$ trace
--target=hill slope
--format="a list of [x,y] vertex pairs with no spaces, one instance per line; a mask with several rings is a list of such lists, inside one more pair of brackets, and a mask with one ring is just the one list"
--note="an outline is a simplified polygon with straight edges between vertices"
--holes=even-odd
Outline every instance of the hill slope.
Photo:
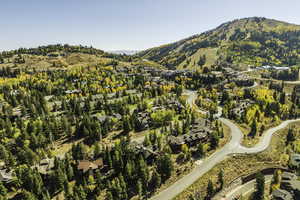
[[80,46],[82,45],[77,46],[56,44],[57,45],[52,45],[42,46],[35,48],[21,48],[16,50],[6,51],[0,52],[0,69],[5,68],[33,70],[33,69],[38,70],[50,69],[65,68],[79,67],[94,66],[99,64],[104,65],[111,65],[132,66],[130,65],[139,66],[147,66],[159,68],[163,67],[155,62],[144,59],[134,56],[126,55],[122,54],[122,55],[105,52],[101,50],[92,47]]
[[253,17],[251,18],[246,18],[225,23],[214,29],[182,40],[177,42],[149,49],[138,53],[138,55],[144,58],[155,61],[169,68],[197,68],[205,66],[209,67],[215,65],[223,65],[228,64],[232,66],[242,67],[250,65],[253,66],[260,66],[265,64],[278,65],[294,65],[300,62],[299,51],[300,53],[300,26],[271,19]]

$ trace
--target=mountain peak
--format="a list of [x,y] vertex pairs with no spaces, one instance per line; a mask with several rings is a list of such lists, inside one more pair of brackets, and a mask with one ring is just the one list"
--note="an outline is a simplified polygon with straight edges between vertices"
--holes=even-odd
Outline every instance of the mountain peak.
[[139,53],[139,55],[147,59],[155,61],[169,68],[197,68],[210,67],[219,65],[260,66],[265,64],[276,65],[291,65],[300,63],[299,52],[298,52],[300,40],[300,26],[293,24],[263,17],[248,17],[227,22],[222,24],[214,29],[190,37],[177,42],[146,50]]

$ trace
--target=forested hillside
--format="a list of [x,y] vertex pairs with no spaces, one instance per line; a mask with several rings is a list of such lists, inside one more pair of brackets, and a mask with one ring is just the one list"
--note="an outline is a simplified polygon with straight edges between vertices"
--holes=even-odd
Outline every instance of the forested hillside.
[[157,62],[169,68],[200,68],[204,66],[210,67],[215,65],[226,64],[239,67],[247,66],[275,65],[280,65],[289,66],[298,64],[300,60],[299,56],[300,26],[287,23],[275,20],[263,18],[254,17],[252,18],[246,18],[225,23],[214,29],[171,44],[164,45],[159,47],[153,48],[140,52],[138,55]]
[[52,45],[42,46],[35,48],[20,48],[16,50],[6,51],[0,52],[0,69],[4,69],[9,68],[8,70],[12,71],[14,69],[26,71],[35,70],[35,71],[53,69],[53,70],[57,69],[77,67],[82,67],[98,65],[111,65],[115,66],[119,64],[126,66],[149,66],[159,68],[163,67],[162,66],[151,61],[142,60],[142,59],[136,56],[131,56],[114,54],[103,51],[92,47],[82,46],[76,46],[65,44],[66,45],[58,44]]

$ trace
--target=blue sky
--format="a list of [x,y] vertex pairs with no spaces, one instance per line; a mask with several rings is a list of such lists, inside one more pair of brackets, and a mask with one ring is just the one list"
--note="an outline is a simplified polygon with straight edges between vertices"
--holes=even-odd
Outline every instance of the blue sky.
[[89,45],[105,50],[140,50],[176,41],[195,34],[214,28],[224,22],[239,18],[255,16],[261,16],[285,21],[293,23],[300,24],[300,0],[294,0],[192,0],[2,0],[0,6],[0,25],[1,29],[0,40],[0,50],[6,50],[15,49],[21,47],[35,47],[41,45],[61,43]]

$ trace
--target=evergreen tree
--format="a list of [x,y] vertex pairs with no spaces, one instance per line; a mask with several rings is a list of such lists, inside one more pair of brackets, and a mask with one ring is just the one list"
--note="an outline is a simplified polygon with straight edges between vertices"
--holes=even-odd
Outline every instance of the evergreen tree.
[[213,184],[211,180],[209,180],[207,187],[207,194],[206,199],[211,199],[212,195],[213,197],[214,192],[214,188]]
[[288,132],[286,139],[286,143],[288,144],[295,141],[296,139],[292,128],[290,128],[289,127]]
[[143,189],[142,182],[140,179],[137,181],[136,190],[138,194],[140,199],[142,199],[143,193]]
[[6,188],[3,184],[4,183],[0,182],[0,196],[6,197],[7,193],[7,189]]
[[32,193],[25,190],[24,190],[21,195],[21,199],[24,200],[37,200],[37,199],[33,193],[32,195]]
[[216,149],[218,147],[219,141],[219,137],[216,132],[213,132],[211,135],[210,140],[210,144],[212,149]]
[[201,55],[203,56],[200,56],[198,63],[198,64],[201,68],[206,62],[206,55]]
[[199,157],[201,157],[205,156],[204,146],[203,143],[200,142],[197,148],[197,150]]
[[224,183],[224,174],[223,170],[220,170],[218,174],[218,181],[220,185],[220,190],[223,189]]
[[106,200],[114,200],[114,199],[112,194],[109,190],[106,195]]
[[160,173],[163,181],[164,181],[170,177],[173,171],[174,167],[173,168],[173,163],[171,159],[171,156],[169,154],[165,154],[163,155],[158,158],[157,164],[157,168],[159,175]]
[[57,169],[54,176],[56,185],[55,185],[58,190],[60,190],[64,189],[65,182],[67,182],[66,177],[67,176],[63,173],[62,169],[59,168],[58,171]]
[[159,188],[161,184],[161,176],[157,171],[155,168],[152,173],[151,184],[153,188],[154,189]]
[[257,121],[255,120],[252,122],[250,134],[253,138],[254,137],[257,135],[258,128],[257,125]]
[[263,200],[264,198],[265,182],[265,178],[263,174],[259,172],[258,174],[257,172],[256,179],[256,187],[255,196],[255,200]]
[[71,181],[72,180],[74,176],[74,172],[73,167],[69,164],[67,168],[67,176],[69,181]]
[[282,104],[285,104],[285,100],[286,96],[285,92],[282,92],[280,96],[280,100],[278,101]]
[[78,197],[80,200],[84,200],[87,199],[87,195],[85,191],[81,185],[77,186],[75,184],[74,189],[74,195]]

